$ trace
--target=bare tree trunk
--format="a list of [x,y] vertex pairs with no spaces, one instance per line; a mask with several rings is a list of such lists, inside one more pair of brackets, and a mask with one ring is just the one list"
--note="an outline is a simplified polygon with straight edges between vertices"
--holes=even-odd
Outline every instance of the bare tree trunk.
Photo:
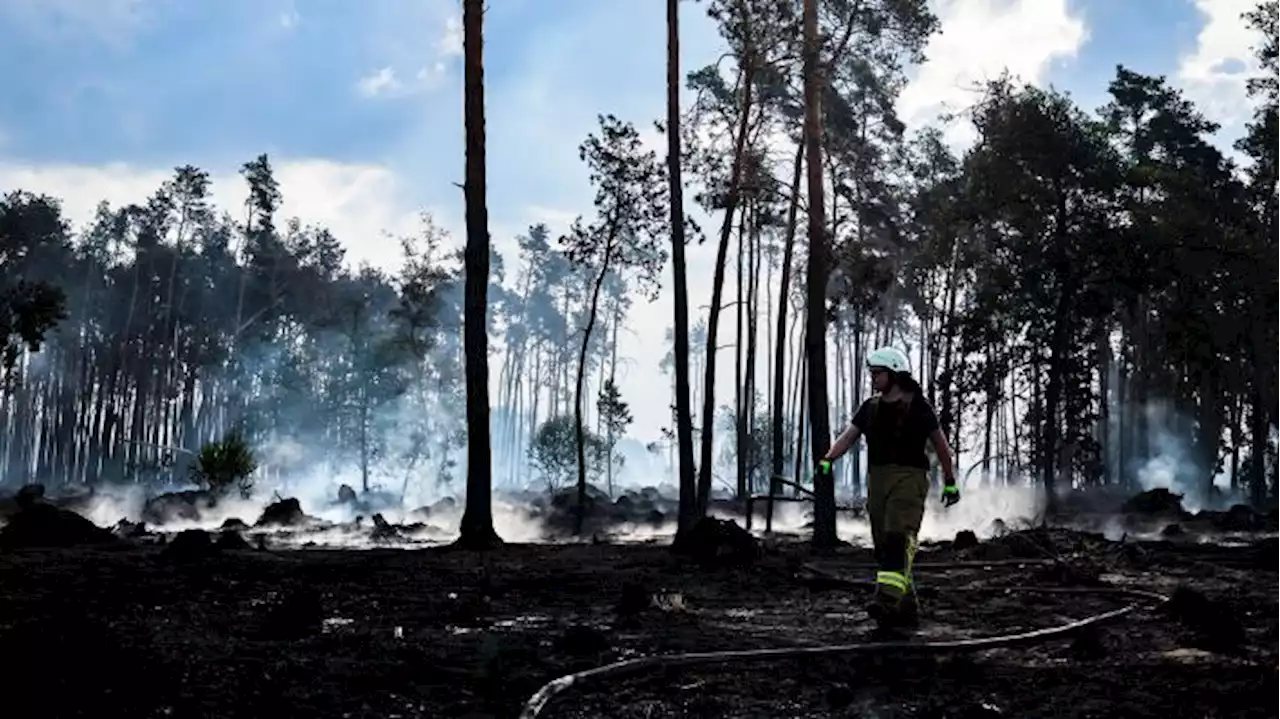
[[[822,162],[822,111],[821,104],[823,81],[819,59],[820,43],[818,35],[817,0],[804,0],[804,83],[809,245],[806,340],[808,371],[808,391],[812,454],[814,460],[826,454],[830,444],[829,418],[827,400],[826,343],[826,290],[830,265],[826,232]],[[822,548],[834,547],[837,543],[834,483],[834,475],[816,475],[814,482],[815,503],[813,545]]]
[[748,251],[748,278],[747,347],[745,377],[743,393],[746,398],[745,427],[746,445],[752,451],[748,459],[752,460],[747,469],[746,487],[748,494],[754,493],[756,470],[759,465],[759,449],[755,435],[757,402],[756,401],[756,373],[758,326],[757,316],[759,285],[759,249],[760,238],[759,205],[753,207],[752,229]]
[[[792,179],[778,295],[773,367],[772,402],[770,426],[771,436],[771,474],[769,482],[770,494],[778,494],[778,485],[775,478],[781,476],[784,470],[784,395],[787,371],[786,350],[788,336],[787,322],[791,275],[799,200],[801,176],[805,144],[803,140],[797,146]],[[768,507],[771,514],[773,503],[769,502]]]
[[735,485],[736,498],[744,501],[748,492],[746,486],[746,461],[745,448],[747,432],[744,423],[744,361],[745,343],[743,343],[745,318],[744,269],[746,234],[746,229],[749,224],[750,206],[743,209],[743,217],[738,230],[738,242],[736,262],[736,322],[735,345]]
[[465,273],[464,296],[464,345],[466,370],[467,458],[467,492],[465,509],[460,525],[459,546],[485,549],[501,542],[493,526],[491,489],[492,485],[488,384],[487,292],[489,277],[489,237],[486,198],[485,124],[483,61],[483,0],[463,0],[464,56],[464,96],[466,151],[465,186],[467,239],[464,255]]
[[[614,301],[614,316],[610,326],[612,331],[609,366],[608,385],[612,387],[616,387],[617,350],[618,346],[618,331],[622,316],[621,303]],[[606,426],[608,454],[606,461],[607,492],[612,499],[614,493],[614,449],[617,438],[614,433],[614,424],[612,417],[606,418]],[[603,419],[605,413],[600,413]]]
[[583,419],[583,391],[586,373],[586,363],[590,340],[596,322],[599,296],[612,259],[614,240],[611,232],[606,245],[601,268],[592,289],[586,324],[579,353],[575,385],[574,410],[577,459],[578,466],[577,491],[577,504],[575,508],[575,534],[582,534],[586,509],[586,468],[585,435]]
[[[797,422],[796,420],[797,432],[793,466],[793,480],[797,486],[802,482],[802,474],[805,456],[804,446],[806,438],[808,405],[808,386],[807,377],[809,365],[805,356],[805,350],[802,349],[799,364],[800,368],[798,397],[799,401]],[[790,494],[794,497],[799,495],[798,489],[794,488]]]
[[697,495],[700,514],[705,514],[710,500],[713,458],[715,395],[715,376],[719,322],[720,318],[727,253],[734,221],[739,209],[741,177],[745,154],[753,97],[754,75],[752,58],[744,58],[742,73],[743,100],[730,173],[729,183],[713,278],[712,296],[708,316],[703,398],[703,415]]
[[679,91],[681,84],[679,61],[679,0],[667,0],[667,137],[674,308],[673,313],[676,432],[679,474],[678,539],[684,538],[684,534],[701,515],[696,492],[689,379],[689,328],[685,249],[685,215],[683,206]]

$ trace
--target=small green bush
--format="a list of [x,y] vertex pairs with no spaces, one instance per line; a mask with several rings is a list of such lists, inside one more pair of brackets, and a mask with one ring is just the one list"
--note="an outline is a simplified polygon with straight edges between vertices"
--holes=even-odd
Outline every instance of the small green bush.
[[212,492],[221,496],[228,494],[235,488],[244,499],[249,497],[253,487],[253,474],[257,468],[257,463],[254,453],[247,440],[239,429],[233,429],[220,441],[208,443],[202,446],[191,471],[193,479],[206,487]]

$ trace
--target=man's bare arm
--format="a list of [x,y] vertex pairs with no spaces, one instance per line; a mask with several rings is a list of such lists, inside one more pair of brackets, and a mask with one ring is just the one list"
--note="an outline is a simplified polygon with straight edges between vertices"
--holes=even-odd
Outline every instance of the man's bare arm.
[[945,435],[941,428],[937,428],[931,433],[930,438],[938,458],[945,479],[948,484],[953,484],[955,481],[953,458],[952,453]]
[[856,425],[850,424],[848,428],[840,434],[830,448],[825,458],[827,461],[835,461],[848,452],[861,436],[861,431]]

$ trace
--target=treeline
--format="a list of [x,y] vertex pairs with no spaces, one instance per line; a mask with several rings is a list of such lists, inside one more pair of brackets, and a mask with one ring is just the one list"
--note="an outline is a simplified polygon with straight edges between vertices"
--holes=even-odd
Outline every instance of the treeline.
[[[328,230],[277,218],[282,197],[266,155],[241,168],[250,196],[243,222],[211,206],[209,173],[191,166],[181,167],[145,203],[114,208],[102,203],[93,222],[81,232],[68,227],[56,199],[15,190],[0,199],[0,264],[6,358],[0,395],[0,471],[6,483],[36,481],[52,485],[107,482],[184,482],[198,448],[239,428],[258,450],[264,475],[289,477],[313,469],[328,476],[357,474],[363,486],[401,492],[420,481],[450,485],[465,463],[461,250],[424,216],[419,235],[401,240],[403,263],[398,274],[347,266],[342,245]],[[494,445],[510,471],[499,473],[500,484],[523,484],[534,477],[525,458],[540,423],[570,410],[584,307],[584,274],[590,266],[575,267],[543,225],[519,239],[519,271],[506,289],[501,256],[495,259],[490,292],[490,333],[501,340],[500,412],[493,418]],[[601,326],[587,356],[588,368],[615,368],[617,330],[630,301],[615,272],[602,293]],[[589,419],[602,422],[627,411],[614,389]],[[607,374],[592,387],[606,389]]]
[[[997,79],[966,117],[978,139],[959,156],[947,147],[937,127],[909,134],[892,110],[906,72],[938,25],[922,4],[724,0],[708,5],[734,61],[692,71],[687,81],[697,95],[685,124],[685,182],[701,185],[697,200],[717,223],[718,257],[705,347],[692,358],[702,373],[703,425],[712,420],[715,351],[728,344],[719,328],[736,320],[735,403],[722,409],[734,431],[738,493],[762,487],[770,474],[801,477],[864,398],[863,355],[874,345],[894,343],[916,356],[918,374],[964,464],[980,466],[983,477],[1038,482],[1059,490],[1113,483],[1133,484],[1151,462],[1181,448],[1173,480],[1209,492],[1220,470],[1260,502],[1275,494],[1275,445],[1268,441],[1277,421],[1276,2],[1262,2],[1246,19],[1260,35],[1256,52],[1263,73],[1248,83],[1258,109],[1229,156],[1214,141],[1219,128],[1165,80],[1118,67],[1106,105],[1090,112],[1060,92]],[[710,438],[703,433],[698,482],[700,499],[710,487]],[[861,472],[856,457],[838,470],[842,481],[858,492]]]

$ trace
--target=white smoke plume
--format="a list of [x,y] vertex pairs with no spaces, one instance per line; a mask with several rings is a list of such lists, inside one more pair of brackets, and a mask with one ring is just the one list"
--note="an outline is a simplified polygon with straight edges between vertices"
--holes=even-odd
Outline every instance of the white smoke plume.
[[[1149,430],[1149,443],[1153,455],[1134,469],[1138,484],[1144,491],[1163,488],[1183,496],[1183,506],[1187,511],[1220,510],[1245,501],[1243,493],[1230,491],[1231,477],[1229,467],[1217,472],[1215,467],[1204,467],[1195,455],[1189,438],[1181,435],[1175,428],[1189,426],[1167,402],[1152,402],[1144,408]],[[1214,476],[1214,492],[1210,493],[1204,480],[1212,472]]]

